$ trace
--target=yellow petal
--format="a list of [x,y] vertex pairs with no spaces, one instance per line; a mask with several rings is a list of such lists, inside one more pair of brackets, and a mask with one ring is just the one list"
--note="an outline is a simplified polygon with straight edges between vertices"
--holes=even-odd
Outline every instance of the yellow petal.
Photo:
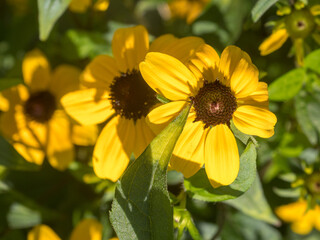
[[168,55],[160,53],[153,52],[147,54],[145,61],[140,64],[140,70],[143,77],[150,87],[154,89],[158,93],[162,95],[171,100],[187,100],[194,92],[194,90],[197,86],[197,80],[187,67],[178,60]]
[[257,89],[258,85],[258,77],[259,73],[257,69],[254,65],[249,63],[245,58],[241,58],[234,70],[230,80],[230,85],[231,89],[234,93],[236,98],[246,97],[247,96],[252,93]]
[[237,102],[238,106],[245,105],[250,105],[267,109],[268,110],[269,109],[268,92],[268,85],[264,82],[259,82],[256,90],[247,96],[242,98],[237,98]]
[[52,80],[49,87],[50,91],[54,94],[57,100],[58,102],[62,96],[69,92],[79,89],[79,83],[80,83],[79,79],[81,71],[77,68],[70,65],[60,65],[55,69],[53,73]]
[[9,106],[10,106],[9,100],[5,98],[1,92],[0,93],[0,111],[5,112],[9,110]]
[[149,51],[150,52],[161,52],[165,53],[167,49],[171,47],[172,44],[177,43],[175,42],[179,39],[174,36],[175,35],[169,34],[164,34],[154,40],[150,46]]
[[69,9],[73,12],[80,13],[84,13],[91,4],[92,0],[71,0],[70,4],[69,5]]
[[238,174],[240,165],[238,149],[237,144],[235,138],[233,134],[227,125],[221,124],[211,128],[208,134],[205,143],[205,169],[210,182],[213,187],[217,187],[231,184],[236,178]]
[[219,66],[219,70],[222,79],[219,79],[224,85],[229,86],[230,84],[230,80],[233,74],[233,73],[239,64],[240,60],[244,61],[245,60],[249,65],[252,64],[251,60],[248,54],[239,48],[235,46],[228,46],[222,52]]
[[315,208],[315,221],[314,225],[315,223],[315,227],[319,232],[320,228],[320,206],[318,205],[316,205]]
[[311,209],[312,210],[307,210],[302,217],[298,220],[293,222],[293,223],[291,226],[292,231],[296,233],[301,235],[305,235],[311,232],[314,226],[316,215],[316,214],[315,210]]
[[30,147],[25,144],[17,142],[12,144],[14,145],[13,146],[18,153],[27,161],[38,165],[42,165],[45,155],[43,149],[38,148]]
[[108,9],[109,5],[109,0],[97,0],[94,5],[93,8],[94,10],[99,11],[106,11]]
[[189,114],[186,124],[178,140],[174,149],[172,157],[170,163],[172,168],[183,173],[184,177],[188,178],[195,174],[204,164],[204,148],[205,138],[208,131],[204,129],[204,125],[201,121],[193,122],[195,118],[195,113],[192,114]]
[[29,87],[32,92],[37,91],[39,91],[47,89],[50,81],[50,66],[46,58],[42,53],[40,50],[34,50],[32,51],[27,53],[24,58],[23,60],[22,67],[22,71],[24,79],[25,84]]
[[263,56],[267,55],[279,49],[284,44],[288,37],[289,36],[286,30],[287,29],[279,29],[274,32],[266,39],[265,39],[259,47],[260,53]]
[[73,125],[72,128],[72,142],[77,145],[82,146],[93,146],[95,143],[97,139],[98,135],[98,129],[97,125],[91,125],[85,126],[77,125]]
[[11,138],[14,134],[18,132],[18,129],[15,117],[15,113],[14,109],[10,109],[10,110],[6,112],[1,114],[0,123],[1,134],[8,138]]
[[149,48],[149,42],[148,33],[144,26],[139,25],[139,26],[118,29],[115,33],[112,41],[112,45],[113,55],[117,63],[118,67],[121,72],[125,73],[129,70],[130,71],[134,69],[138,70],[138,66],[140,62],[144,59],[147,52]]
[[85,219],[78,223],[77,225],[71,234],[70,240],[101,240],[102,238],[102,224],[96,220],[94,219]]
[[31,231],[28,232],[27,240],[61,240],[61,238],[48,226],[43,224],[35,226]]
[[135,125],[136,135],[135,144],[133,152],[134,152],[135,158],[138,158],[150,143],[153,139],[155,136],[155,135],[150,128],[146,122],[145,118],[143,117],[137,120]]
[[186,63],[187,66],[199,80],[204,79],[209,81],[213,81],[217,79],[218,78],[220,78],[218,72],[219,61],[220,61],[219,57],[215,50],[210,46],[206,44],[202,44],[196,51],[190,60]]
[[133,152],[135,141],[135,131],[134,122],[130,120],[127,120],[118,116],[116,116],[108,122],[102,131],[98,139],[94,149],[93,156],[93,164],[94,170],[97,176],[101,178],[108,179],[114,182],[118,180],[128,165],[131,154]]
[[320,15],[320,6],[318,3],[317,5],[313,5],[310,9],[311,14],[314,16]]
[[118,68],[115,61],[112,57],[105,55],[99,55],[93,59],[85,69],[82,75],[81,76],[81,83],[85,86],[91,88],[96,88],[107,91],[110,91],[110,86],[116,76],[120,75]]
[[296,202],[281,206],[276,208],[275,211],[276,215],[282,220],[288,222],[292,222],[297,221],[302,218],[305,213],[307,209],[307,205],[306,201],[299,201],[297,202]]
[[12,109],[16,108],[15,107],[15,105],[24,105],[24,102],[28,100],[29,96],[29,92],[25,85],[21,84],[18,85],[13,87],[5,90],[1,92],[3,98],[7,99],[9,105],[8,107]]
[[74,159],[74,149],[71,140],[70,122],[65,113],[61,110],[56,110],[52,118],[49,122],[48,142],[47,147],[47,153],[49,162],[51,166],[59,170],[65,170]]
[[161,105],[158,107],[154,109],[147,115],[146,120],[148,124],[152,130],[156,135],[160,133],[175,117],[177,117],[180,112],[186,106],[187,102],[183,101],[178,101],[174,102],[170,102],[166,104]]
[[277,121],[276,117],[273,113],[268,110],[253,106],[245,105],[237,108],[233,115],[233,120],[236,127],[242,132],[246,134],[252,135],[256,135],[260,137],[267,138],[271,137],[274,133],[274,127]]
[[161,52],[169,55],[177,59],[183,63],[187,63],[194,55],[198,50],[205,42],[202,38],[196,37],[190,36],[192,37],[186,37],[179,39],[178,39],[167,46],[167,48],[162,50]]
[[104,121],[110,117],[114,112],[112,108],[111,102],[108,100],[109,96],[107,92],[98,91],[97,89],[85,89],[69,93],[62,97],[61,102],[62,105],[65,109],[68,114],[82,125],[90,125],[100,123]]

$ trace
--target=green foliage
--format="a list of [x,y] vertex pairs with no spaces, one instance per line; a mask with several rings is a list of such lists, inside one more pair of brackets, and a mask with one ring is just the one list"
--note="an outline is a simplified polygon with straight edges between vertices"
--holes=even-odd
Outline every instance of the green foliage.
[[256,239],[263,240],[281,240],[282,238],[280,234],[276,230],[265,223],[246,216],[239,213],[227,216],[228,217],[228,221],[222,232],[222,239],[229,240],[229,239],[236,240],[258,240]]
[[314,71],[320,74],[320,49],[315,51],[314,51],[308,55],[305,59],[304,66],[306,68]]
[[302,130],[305,134],[311,144],[316,144],[318,139],[318,135],[315,127],[314,127],[309,115],[307,107],[312,100],[312,97],[305,91],[300,91],[295,98],[295,105],[296,117],[299,124]]
[[259,177],[258,175],[250,188],[242,195],[239,198],[227,200],[225,203],[232,206],[237,209],[251,217],[255,218],[274,225],[279,225],[280,223],[278,219],[273,214],[271,209],[266,200]]
[[184,184],[187,191],[189,195],[193,198],[205,201],[214,202],[222,201],[238,197],[248,190],[254,181],[255,177],[256,167],[256,150],[254,145],[251,141],[242,154],[240,158],[240,168],[239,173],[235,181],[231,185],[214,188],[211,185],[205,172],[205,169],[201,169],[193,176],[187,179],[185,179]]
[[24,159],[22,157],[1,135],[0,138],[0,165],[4,166],[7,168],[17,170],[38,170],[39,166],[28,162]]
[[255,5],[252,9],[251,14],[252,14],[252,18],[254,22],[257,22],[266,11],[276,3],[279,1],[277,0],[258,0]]
[[9,212],[7,216],[9,226],[14,229],[17,228],[26,228],[34,226],[38,224],[41,224],[41,214],[37,211],[28,208],[18,203],[13,203],[10,208]]
[[136,239],[173,239],[173,212],[171,207],[167,190],[167,182],[166,178],[167,166],[172,154],[173,149],[178,138],[183,129],[185,123],[190,109],[187,107],[180,113],[178,117],[163,130],[150,144],[146,149],[143,154],[130,165],[117,185],[115,196],[112,206],[112,210],[110,214],[110,218],[114,228],[119,238],[131,240]]
[[44,41],[48,38],[51,31],[56,22],[59,18],[64,12],[67,8],[71,0],[48,0],[44,1],[42,0],[38,0],[39,22],[39,36],[40,40]]
[[306,79],[306,74],[303,68],[299,68],[290,71],[277,79],[269,86],[269,96],[270,100],[277,101],[285,101],[290,99],[297,95]]

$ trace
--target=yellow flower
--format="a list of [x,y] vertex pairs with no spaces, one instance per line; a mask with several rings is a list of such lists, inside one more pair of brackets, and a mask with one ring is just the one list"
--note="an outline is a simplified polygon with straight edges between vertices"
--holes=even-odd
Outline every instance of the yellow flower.
[[66,93],[79,87],[79,78],[80,72],[77,68],[66,65],[61,65],[51,72],[49,64],[47,60],[39,50],[34,50],[26,54],[23,62],[22,69],[25,85],[21,84],[2,92],[3,96],[9,101],[9,109],[1,115],[1,131],[13,144],[15,148],[27,161],[41,165],[46,154],[50,164],[57,169],[64,170],[74,158],[74,152],[73,145],[71,141],[71,126],[68,117],[61,108],[59,102],[61,97]]
[[72,12],[83,13],[90,7],[91,7],[96,11],[105,11],[108,9],[109,5],[109,0],[95,0],[97,1],[91,0],[71,0],[71,2],[69,6],[69,8]]
[[171,167],[183,173],[187,178],[193,175],[205,164],[205,170],[213,187],[231,184],[237,176],[239,169],[239,155],[236,141],[229,127],[231,119],[239,130],[247,134],[268,138],[274,134],[274,126],[276,122],[276,116],[268,110],[268,97],[267,84],[258,81],[258,70],[252,63],[250,57],[238,47],[230,46],[223,51],[220,59],[214,48],[204,44],[194,54],[193,58],[185,64],[173,57],[160,53],[148,53],[144,62],[140,64],[140,70],[146,82],[156,91],[172,101],[154,109],[148,114],[147,119],[152,129],[157,133],[183,109],[188,103],[192,105],[186,124],[173,152],[173,156],[170,162]]
[[169,7],[172,17],[186,19],[187,24],[190,24],[201,14],[203,10],[209,2],[209,0],[196,0],[198,1],[192,0],[171,0],[173,1],[169,2]]
[[112,43],[112,48],[114,57],[103,55],[97,56],[86,68],[82,74],[81,79],[83,84],[89,88],[70,93],[63,97],[61,102],[65,109],[75,120],[84,125],[101,123],[114,116],[105,126],[99,136],[93,152],[93,165],[96,175],[101,178],[105,178],[114,181],[118,180],[128,165],[132,152],[136,158],[141,154],[154,137],[154,133],[150,129],[145,120],[145,117],[151,108],[157,104],[156,93],[145,82],[142,77],[139,70],[138,65],[145,57],[148,51],[162,51],[175,56],[180,59],[188,59],[188,54],[191,54],[193,48],[203,43],[200,38],[190,37],[181,39],[177,39],[171,35],[165,35],[155,40],[149,48],[148,31],[142,26],[138,26],[127,28],[119,29],[115,32]]
[[[80,222],[72,232],[71,235],[70,240],[101,240],[102,238],[102,227],[101,223],[94,219],[85,219]],[[34,227],[28,234],[27,240],[61,240],[61,239],[49,226],[42,224]]]
[[313,209],[308,209],[308,205],[306,201],[304,200],[299,200],[299,201],[286,205],[281,206],[276,209],[275,211],[276,213],[283,221],[291,223],[291,227],[292,231],[298,234],[304,235],[310,233],[311,231],[314,227],[318,230],[320,230],[320,206],[316,205]]
[[272,34],[266,39],[262,43],[259,47],[260,53],[263,56],[267,55],[279,49],[286,41],[289,37],[293,40],[295,52],[297,63],[301,66],[303,65],[304,51],[304,44],[303,39],[311,35],[318,44],[320,44],[320,19],[316,17],[320,15],[320,5],[315,5],[310,8],[297,5],[296,9],[291,9],[287,7],[284,7],[285,11],[280,11],[277,15],[287,15],[279,20],[276,25],[274,29]]

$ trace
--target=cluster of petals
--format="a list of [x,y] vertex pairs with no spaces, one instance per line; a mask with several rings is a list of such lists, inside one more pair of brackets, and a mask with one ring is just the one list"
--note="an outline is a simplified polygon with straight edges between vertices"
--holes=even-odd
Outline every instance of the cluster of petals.
[[93,10],[98,11],[105,11],[108,9],[109,5],[109,0],[98,0],[94,2],[93,0],[71,0],[70,4],[69,5],[69,9],[73,12],[80,13],[84,13],[90,7],[92,7]]
[[110,87],[114,80],[123,74],[134,70],[139,71],[139,65],[144,59],[148,52],[163,52],[174,56],[182,61],[186,61],[192,53],[195,46],[203,44],[203,40],[196,37],[189,37],[178,39],[169,34],[160,37],[154,40],[149,47],[149,39],[147,30],[142,25],[133,27],[118,29],[114,34],[112,45],[113,57],[106,55],[100,55],[93,59],[84,70],[81,76],[81,82],[84,87],[82,90],[72,92],[63,97],[61,102],[67,112],[70,116],[81,124],[85,125],[105,123],[96,143],[93,154],[93,167],[95,172],[98,177],[108,179],[114,181],[118,180],[128,165],[132,152],[136,158],[141,154],[151,141],[155,135],[148,125],[144,116],[136,120],[126,118],[116,114],[111,102],[110,97],[111,92]]
[[308,209],[308,205],[307,201],[303,200],[299,200],[299,201],[278,207],[275,211],[279,218],[286,222],[291,223],[291,227],[292,231],[298,234],[305,235],[311,232],[314,227],[320,231],[320,205],[315,205],[312,209]]
[[[267,55],[277,50],[282,47],[289,37],[294,37],[289,35],[291,34],[287,31],[287,27],[284,21],[284,17],[283,19],[279,20],[271,35],[263,41],[259,47],[260,53],[263,56]],[[320,36],[319,31],[320,27],[319,20],[314,22],[316,25],[314,31],[311,32],[312,36],[317,43],[320,44]],[[320,5],[315,5],[306,10],[306,11],[310,11],[310,13],[316,20],[316,17],[320,15]],[[302,51],[303,46],[300,46],[302,42],[301,39],[293,39],[295,43],[296,51]],[[291,10],[290,9],[289,14],[290,15],[291,14]]]
[[[213,82],[217,80],[225,86],[229,87],[236,99],[237,107],[232,117],[235,126],[243,133],[268,138],[274,134],[274,126],[277,120],[275,115],[268,110],[268,98],[267,83],[259,82],[257,69],[246,52],[235,46],[228,46],[222,53],[220,57],[212,47],[204,43],[194,47],[193,55],[183,62],[172,56],[161,53],[148,53],[145,60],[140,65],[141,73],[145,80],[158,94],[162,95],[171,101],[152,110],[147,116],[147,120],[152,130],[157,134],[188,104],[192,104],[189,97],[194,97],[203,85],[204,81]],[[195,121],[196,113],[192,106],[183,131],[174,149],[170,163],[170,167],[183,173],[187,178],[195,174],[204,165],[208,177],[213,187],[231,184],[238,175],[239,167],[239,154],[236,140],[227,123],[205,128],[203,121]]]
[[[101,223],[94,219],[85,219],[80,222],[77,225],[73,230],[70,237],[70,240],[101,240],[102,238],[102,227]],[[27,238],[27,240],[61,240],[57,233],[48,226],[43,224],[35,226],[32,230],[29,231]]]
[[[97,128],[93,126],[84,127],[72,125],[68,116],[59,104],[60,98],[68,92],[73,91],[79,88],[79,82],[80,70],[70,65],[61,65],[52,71],[47,60],[40,50],[34,50],[26,54],[22,66],[22,71],[25,84],[21,84],[3,91],[1,97],[7,101],[6,111],[1,114],[1,132],[7,139],[11,141],[15,149],[28,161],[40,165],[43,163],[45,156],[47,156],[49,163],[55,168],[59,170],[63,170],[67,168],[70,163],[74,158],[74,149],[73,144],[88,145],[93,144],[96,138],[97,132]],[[56,107],[50,106],[56,108],[48,121],[38,122],[31,118],[26,113],[25,106],[28,99],[34,94],[43,91],[51,93],[54,98]]]

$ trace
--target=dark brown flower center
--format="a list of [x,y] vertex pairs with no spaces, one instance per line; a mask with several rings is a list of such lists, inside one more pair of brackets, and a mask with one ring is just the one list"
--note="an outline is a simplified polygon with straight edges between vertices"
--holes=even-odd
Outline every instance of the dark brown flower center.
[[31,119],[42,123],[46,122],[51,119],[52,116],[57,107],[56,104],[55,97],[48,91],[40,91],[38,92],[32,93],[27,101],[25,102],[24,109],[25,114]]
[[114,80],[110,86],[111,91],[110,98],[113,108],[117,114],[128,119],[132,119],[135,121],[140,118],[147,115],[152,107],[156,104],[157,101],[156,94],[148,85],[144,80],[141,75],[140,71],[134,70],[126,73],[121,73],[120,77],[115,77]]
[[196,114],[196,119],[193,121],[201,121],[205,124],[205,128],[211,126],[215,126],[219,124],[225,124],[229,125],[233,114],[237,107],[236,99],[231,91],[230,87],[225,86],[217,80],[209,83],[205,81],[204,85],[199,91],[195,97],[191,98]]

